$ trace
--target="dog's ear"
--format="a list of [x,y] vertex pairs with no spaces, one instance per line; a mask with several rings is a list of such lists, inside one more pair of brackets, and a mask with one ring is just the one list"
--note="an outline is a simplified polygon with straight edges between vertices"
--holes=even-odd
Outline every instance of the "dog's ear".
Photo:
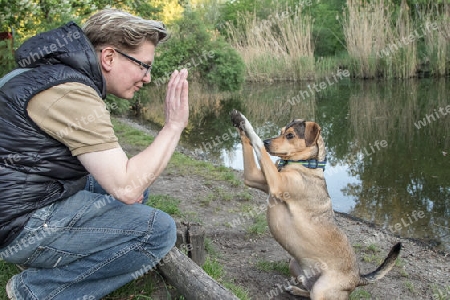
[[314,146],[312,145],[316,144],[317,140],[319,137],[321,129],[319,125],[317,123],[313,122],[306,122],[305,131],[305,142],[307,147]]
[[286,127],[282,127],[281,130],[280,134],[282,135],[282,133],[283,135],[286,129]]

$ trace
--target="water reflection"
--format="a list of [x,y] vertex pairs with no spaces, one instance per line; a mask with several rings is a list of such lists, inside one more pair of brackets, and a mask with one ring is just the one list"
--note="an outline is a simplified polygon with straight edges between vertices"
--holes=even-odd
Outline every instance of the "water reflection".
[[[384,226],[391,231],[405,236],[426,239],[433,242],[442,243],[441,248],[450,251],[450,171],[450,155],[445,155],[450,149],[450,108],[447,116],[446,108],[450,105],[446,96],[450,91],[450,82],[446,80],[421,80],[381,82],[352,82],[347,80],[305,97],[303,91],[309,90],[307,84],[248,85],[241,93],[223,97],[190,92],[191,106],[190,125],[183,137],[184,145],[212,160],[239,169],[243,167],[239,139],[229,120],[229,112],[234,108],[241,110],[250,120],[261,137],[268,138],[277,135],[280,128],[294,118],[302,118],[316,121],[321,125],[328,152],[329,164],[326,174],[328,188],[336,210],[349,213]],[[147,117],[153,123],[162,123],[162,100],[151,103]]]

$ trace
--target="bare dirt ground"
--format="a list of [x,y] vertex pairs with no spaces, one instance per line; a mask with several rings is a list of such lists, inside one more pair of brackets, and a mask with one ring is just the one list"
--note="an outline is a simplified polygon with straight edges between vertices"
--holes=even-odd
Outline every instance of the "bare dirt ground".
[[[264,270],[260,267],[262,262],[269,263],[288,263],[290,256],[275,241],[267,230],[261,234],[251,233],[249,229],[254,225],[255,221],[265,215],[263,208],[267,198],[264,193],[242,186],[236,187],[225,181],[206,180],[200,175],[180,176],[168,170],[152,185],[151,189],[154,194],[168,195],[180,200],[180,208],[184,215],[176,220],[200,223],[206,231],[206,235],[215,250],[215,256],[225,270],[225,278],[246,289],[251,299],[303,299],[286,293],[283,289],[290,277],[274,269]],[[358,288],[351,299],[450,299],[450,254],[437,251],[420,241],[393,236],[388,231],[369,223],[341,213],[336,213],[336,220],[341,229],[347,234],[357,254],[361,273],[368,273],[374,270],[396,242],[401,241],[403,245],[398,264],[382,279],[374,284]],[[242,172],[234,171],[237,177],[242,179]],[[167,296],[155,296],[155,299],[166,299]],[[189,155],[187,151],[179,149]]]

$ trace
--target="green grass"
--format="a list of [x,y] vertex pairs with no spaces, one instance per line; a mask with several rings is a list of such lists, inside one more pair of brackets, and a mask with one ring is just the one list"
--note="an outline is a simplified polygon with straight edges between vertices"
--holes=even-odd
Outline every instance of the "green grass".
[[265,214],[259,214],[255,216],[253,220],[253,224],[249,226],[247,230],[249,232],[247,233],[259,235],[264,233],[268,231],[268,226]]
[[238,195],[238,199],[245,201],[250,201],[254,198],[253,197],[248,191],[244,191],[242,192]]
[[430,287],[432,291],[433,296],[432,297],[433,300],[446,300],[450,298],[450,285],[445,288],[436,284],[432,284]]
[[[216,180],[225,181],[234,186],[242,186],[242,182],[237,178],[232,169],[222,166],[216,166],[209,162],[195,160],[181,153],[175,152],[172,157],[167,167],[168,172],[186,176],[196,175],[202,177],[206,180]],[[128,144],[138,151],[142,151],[153,142],[154,138],[146,133],[126,124],[115,118],[111,118],[113,123],[115,132],[121,144]]]
[[111,300],[134,299],[138,299],[142,300],[147,299],[152,299],[150,296],[154,289],[154,282],[155,280],[150,277],[155,275],[151,273],[147,273],[147,274],[138,279],[131,282],[125,285],[102,299],[103,300]]
[[383,258],[375,254],[364,254],[363,257],[363,261],[369,263],[374,263],[378,265],[382,263],[383,262]]
[[177,152],[173,154],[173,155],[168,165],[167,169],[169,173],[185,176],[189,176],[196,175],[202,177],[207,180],[225,181],[229,183],[233,186],[241,186],[242,184],[241,180],[237,178],[233,171],[229,168],[222,166],[216,166],[209,162],[201,161],[196,160],[185,155]]
[[416,293],[415,292],[414,284],[412,282],[408,281],[406,281],[405,284],[406,288],[412,293]]
[[225,188],[221,187],[215,187],[212,192],[209,193],[205,196],[196,199],[203,205],[208,206],[211,202],[216,201],[229,201],[233,200],[234,196],[232,193],[228,192]]
[[165,195],[154,195],[150,194],[147,204],[148,205],[161,210],[171,215],[172,216],[180,216],[182,215],[179,207],[180,200],[177,199],[173,197]]
[[257,268],[265,272],[276,271],[284,275],[289,276],[290,276],[289,265],[287,262],[281,261],[259,261],[257,264]]
[[370,299],[372,299],[372,297],[370,293],[362,289],[358,288],[351,293],[351,294],[349,299],[352,300]]
[[142,150],[152,143],[155,138],[133,127],[123,123],[116,119],[112,117],[112,122],[114,126],[114,131],[120,142],[126,143],[136,147],[142,147]]
[[12,276],[19,273],[18,269],[15,265],[4,262],[6,261],[0,260],[0,299],[8,299],[5,288],[8,281]]
[[374,244],[370,244],[367,248],[367,250],[372,252],[375,253],[381,252],[380,251],[376,245]]
[[224,277],[226,274],[222,266],[218,261],[218,258],[220,258],[220,254],[214,246],[212,242],[209,238],[205,238],[205,248],[208,254],[208,255],[202,268],[205,272],[215,280],[219,282],[228,289],[235,295],[240,299],[245,300],[250,300],[250,297],[248,295],[248,291],[244,288],[237,285],[231,280],[225,280]]
[[224,280],[225,272],[221,264],[214,258],[208,256],[203,266],[203,270],[210,276],[215,280],[219,282],[223,285],[228,289],[241,300],[250,300],[248,293],[243,287],[238,286],[231,281]]
[[233,200],[234,197],[232,193],[228,192],[224,187],[218,187],[214,189],[216,194],[218,198],[225,201],[229,201]]
[[405,263],[403,259],[399,257],[398,257],[395,262],[395,266],[401,269],[399,270],[401,277],[409,277],[409,273],[406,271],[405,267]]
[[375,244],[371,244],[367,246],[366,250],[368,253],[363,254],[362,258],[365,262],[378,264],[378,265],[382,263],[384,259],[384,258],[379,255],[381,251],[380,250]]
[[228,289],[237,297],[242,300],[249,300],[251,299],[248,294],[248,292],[245,288],[238,286],[231,282],[224,282],[223,285]]
[[215,248],[211,239],[207,237],[205,237],[204,243],[206,252],[211,256],[215,257],[219,257],[219,252]]
[[203,269],[208,275],[217,280],[221,279],[225,273],[224,272],[223,268],[220,263],[217,262],[217,260],[208,256],[205,261],[204,266],[203,264]]
[[361,251],[363,247],[364,246],[360,243],[357,243],[353,245],[353,247],[356,253],[357,251],[357,253],[361,252]]

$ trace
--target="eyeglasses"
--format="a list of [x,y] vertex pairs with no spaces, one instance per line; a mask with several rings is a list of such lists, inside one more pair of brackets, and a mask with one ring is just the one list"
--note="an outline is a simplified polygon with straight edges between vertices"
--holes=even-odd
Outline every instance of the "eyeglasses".
[[131,61],[135,62],[136,63],[142,68],[146,70],[144,76],[146,76],[148,72],[149,73],[150,73],[152,68],[152,64],[149,65],[133,57],[128,55],[117,49],[114,49],[114,51],[115,51],[122,55]]

